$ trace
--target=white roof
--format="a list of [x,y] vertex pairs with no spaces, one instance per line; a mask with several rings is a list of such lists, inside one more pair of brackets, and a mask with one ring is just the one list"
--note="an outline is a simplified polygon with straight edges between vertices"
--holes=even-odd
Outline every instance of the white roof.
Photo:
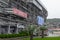
[[41,1],[42,0],[36,0],[46,9],[47,9]]

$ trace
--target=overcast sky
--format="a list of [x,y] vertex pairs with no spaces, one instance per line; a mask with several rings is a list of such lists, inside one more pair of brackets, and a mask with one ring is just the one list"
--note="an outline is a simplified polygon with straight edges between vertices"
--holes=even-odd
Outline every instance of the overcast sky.
[[41,0],[47,9],[48,13],[48,18],[60,18],[60,0]]

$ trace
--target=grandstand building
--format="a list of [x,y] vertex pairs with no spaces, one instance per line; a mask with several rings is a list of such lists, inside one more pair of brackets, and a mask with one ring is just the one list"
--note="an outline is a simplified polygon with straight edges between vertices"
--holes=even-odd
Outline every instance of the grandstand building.
[[43,4],[39,1],[41,0],[0,0],[0,34],[6,34],[19,33],[17,32],[21,29],[19,28],[23,28],[27,27],[27,25],[32,23],[33,24],[38,25],[37,22],[37,16],[40,16],[45,19],[43,20],[46,21],[47,13],[47,11]]

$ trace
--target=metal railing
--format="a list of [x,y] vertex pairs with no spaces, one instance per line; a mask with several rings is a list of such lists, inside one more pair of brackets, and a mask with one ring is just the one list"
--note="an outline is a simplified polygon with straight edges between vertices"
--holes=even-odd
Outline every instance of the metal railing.
[[8,5],[8,0],[0,0],[0,2],[4,3],[4,4]]
[[13,9],[11,8],[0,8],[0,13],[7,14],[12,14],[13,13]]

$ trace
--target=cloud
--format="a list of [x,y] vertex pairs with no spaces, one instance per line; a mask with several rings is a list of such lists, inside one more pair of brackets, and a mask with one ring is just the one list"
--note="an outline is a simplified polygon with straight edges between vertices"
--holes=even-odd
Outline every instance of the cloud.
[[60,18],[60,7],[59,3],[60,5],[60,0],[41,0],[46,7],[48,11],[48,18]]

